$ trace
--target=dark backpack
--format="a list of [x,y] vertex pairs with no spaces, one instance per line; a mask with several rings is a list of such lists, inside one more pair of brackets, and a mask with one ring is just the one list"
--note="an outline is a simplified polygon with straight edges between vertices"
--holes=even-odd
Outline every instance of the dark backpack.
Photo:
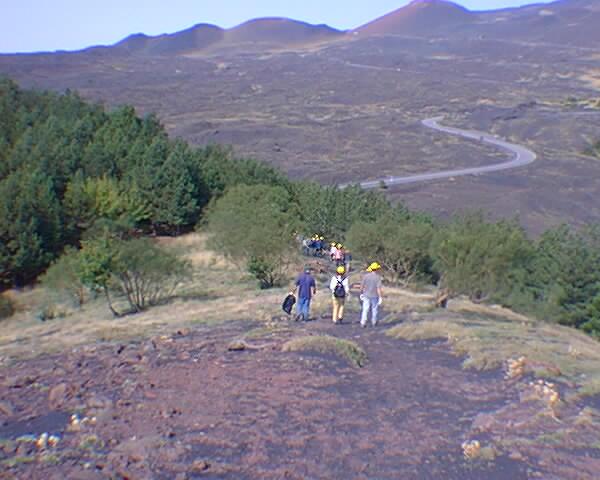
[[343,285],[343,279],[344,281],[343,277],[341,280],[337,280],[337,284],[334,289],[333,294],[335,298],[345,298],[346,294],[346,293],[345,289]]
[[293,294],[289,294],[284,300],[282,306],[283,311],[289,315],[290,315],[293,307],[296,302],[296,298]]

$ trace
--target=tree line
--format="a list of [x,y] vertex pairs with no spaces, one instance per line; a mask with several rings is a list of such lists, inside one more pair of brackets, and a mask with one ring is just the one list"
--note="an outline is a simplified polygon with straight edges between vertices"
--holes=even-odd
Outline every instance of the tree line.
[[263,288],[284,283],[287,270],[298,250],[298,235],[316,232],[347,244],[356,258],[379,261],[389,282],[401,285],[436,284],[455,295],[465,294],[475,301],[493,301],[541,319],[575,327],[598,336],[600,330],[600,228],[595,225],[576,230],[565,225],[550,230],[532,240],[515,220],[490,221],[480,212],[458,215],[445,223],[388,201],[382,192],[364,191],[357,186],[342,189],[304,181],[291,181],[279,171],[256,160],[235,158],[229,149],[217,146],[193,148],[180,139],[170,140],[156,116],[138,117],[132,107],[121,107],[108,113],[102,106],[88,104],[71,91],[64,94],[24,91],[8,79],[0,82],[0,283],[5,286],[29,284],[43,272],[56,284],[66,278],[75,297],[90,289],[105,294],[110,304],[111,287],[117,284],[119,293],[127,298],[132,311],[138,311],[164,298],[185,272],[186,263],[157,250],[143,237],[149,234],[179,234],[200,225],[211,232],[213,245],[257,278]]

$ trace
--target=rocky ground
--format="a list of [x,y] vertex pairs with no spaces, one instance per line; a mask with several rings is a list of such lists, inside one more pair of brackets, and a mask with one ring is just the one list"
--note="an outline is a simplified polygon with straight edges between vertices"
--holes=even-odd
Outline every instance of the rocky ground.
[[[541,383],[523,374],[517,362],[508,371],[474,372],[461,369],[461,359],[451,355],[445,341],[407,342],[386,335],[389,326],[406,322],[412,314],[387,316],[388,324],[361,330],[354,313],[341,325],[335,327],[327,317],[303,324],[277,318],[266,326],[238,323],[209,328],[185,329],[147,340],[130,343],[99,343],[4,366],[0,372],[0,439],[0,479],[193,479],[197,478],[274,479],[334,478],[383,479],[594,479],[600,466],[600,453],[595,424],[599,417],[592,400],[564,402],[572,386]],[[332,354],[312,352],[288,353],[281,348],[288,339],[323,333],[356,342],[369,356],[366,365],[361,369]],[[46,432],[59,438],[49,440],[39,436]]]

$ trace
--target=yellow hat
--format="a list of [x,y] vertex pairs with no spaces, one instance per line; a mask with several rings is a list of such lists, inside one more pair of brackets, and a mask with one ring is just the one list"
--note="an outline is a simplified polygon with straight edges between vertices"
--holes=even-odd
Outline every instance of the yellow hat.
[[370,271],[375,271],[380,269],[381,267],[379,263],[375,262],[373,262],[369,267]]
[[340,265],[340,266],[337,267],[337,273],[341,275],[345,273],[345,267]]

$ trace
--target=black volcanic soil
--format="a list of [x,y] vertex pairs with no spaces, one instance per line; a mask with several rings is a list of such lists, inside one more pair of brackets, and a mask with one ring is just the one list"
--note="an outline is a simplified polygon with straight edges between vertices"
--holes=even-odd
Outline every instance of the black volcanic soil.
[[[600,72],[593,34],[598,35],[599,6],[589,0],[568,0],[560,2],[486,14],[465,31],[422,32],[420,36],[348,34],[342,37],[322,26],[311,26],[287,20],[267,19],[249,22],[222,34],[233,38],[226,49],[187,50],[208,27],[203,25],[171,36],[132,39],[142,44],[139,56],[120,47],[95,49],[71,54],[39,55],[0,55],[0,74],[11,76],[25,87],[78,90],[85,98],[111,105],[132,103],[141,114],[157,112],[170,134],[200,145],[215,143],[231,144],[237,154],[258,158],[277,166],[294,178],[307,178],[328,184],[494,163],[505,156],[487,146],[437,133],[420,126],[421,119],[442,114],[448,124],[493,132],[536,151],[540,160],[526,168],[472,177],[387,189],[389,197],[441,216],[466,208],[483,208],[499,218],[517,215],[533,234],[566,220],[575,224],[600,221],[600,212],[593,201],[600,192],[600,162],[581,153],[600,136],[600,109],[572,108],[567,98],[592,99],[600,97]],[[441,8],[458,8],[435,2],[418,2],[391,16],[401,18],[427,4],[434,21]],[[289,45],[323,40],[331,35],[332,41],[315,46]],[[174,55],[170,43],[175,51],[186,49],[186,55]],[[531,24],[544,23],[536,29]]]
[[[3,442],[0,449],[0,478],[40,479],[253,479],[312,478],[492,480],[515,480],[531,478],[591,480],[600,466],[597,450],[576,448],[572,442],[553,444],[536,443],[535,439],[557,427],[555,421],[547,417],[538,403],[521,399],[526,381],[505,381],[501,371],[479,374],[462,370],[460,360],[449,355],[445,345],[435,342],[409,344],[385,337],[384,327],[361,329],[356,323],[333,326],[327,318],[304,324],[291,324],[291,333],[248,342],[260,348],[237,352],[228,351],[227,345],[252,327],[240,324],[215,330],[185,331],[139,343],[117,345],[99,344],[2,368],[1,399],[14,413],[0,425],[0,438],[14,440],[18,435],[48,432],[63,435],[60,444],[48,454],[37,453],[33,446]],[[369,354],[368,366],[358,370],[329,355],[282,353],[279,347],[288,336],[325,333],[357,341]],[[474,438],[496,450],[496,459],[465,461],[460,444]],[[75,412],[96,421],[66,433],[67,419]],[[586,426],[578,426],[571,433],[585,440]]]

